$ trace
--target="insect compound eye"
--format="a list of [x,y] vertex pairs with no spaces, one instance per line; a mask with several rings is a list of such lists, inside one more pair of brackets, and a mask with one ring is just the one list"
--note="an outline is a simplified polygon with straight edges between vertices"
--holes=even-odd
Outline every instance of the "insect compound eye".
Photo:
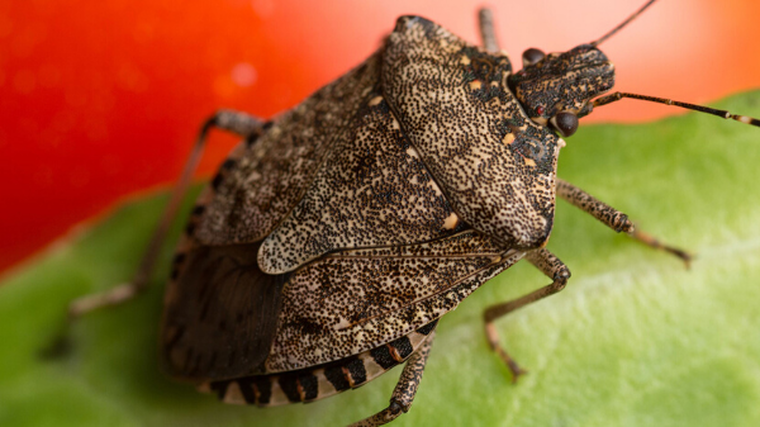
[[550,121],[553,128],[559,132],[562,137],[568,137],[572,135],[577,131],[578,125],[578,119],[576,115],[570,112],[563,111],[555,115]]
[[541,60],[545,57],[545,53],[539,49],[533,48],[529,48],[523,52],[522,58],[523,62],[523,66],[526,67],[535,64]]

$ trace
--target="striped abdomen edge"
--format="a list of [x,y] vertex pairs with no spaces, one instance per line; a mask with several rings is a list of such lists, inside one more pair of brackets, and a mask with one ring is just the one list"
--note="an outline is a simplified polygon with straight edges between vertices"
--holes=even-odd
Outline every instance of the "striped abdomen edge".
[[435,328],[436,320],[397,340],[351,357],[312,368],[278,374],[244,377],[236,379],[204,383],[197,388],[201,391],[216,393],[223,402],[234,404],[254,404],[258,406],[275,406],[298,402],[309,402],[328,397],[346,390],[356,388],[376,378],[407,359],[421,346]]

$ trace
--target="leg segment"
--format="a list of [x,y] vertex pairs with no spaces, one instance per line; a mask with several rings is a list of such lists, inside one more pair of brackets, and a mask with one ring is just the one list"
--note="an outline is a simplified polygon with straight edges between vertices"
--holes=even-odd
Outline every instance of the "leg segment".
[[653,237],[643,232],[636,230],[634,224],[629,220],[627,215],[602,202],[579,188],[561,179],[557,179],[556,189],[557,195],[595,218],[617,232],[624,232],[636,240],[653,248],[665,251],[674,255],[682,259],[688,266],[692,256],[686,252],[678,248],[663,244]]
[[556,185],[556,194],[576,207],[591,215],[598,220],[617,232],[623,231],[627,233],[632,232],[634,228],[633,223],[629,220],[627,215],[602,202],[579,188],[563,180],[557,178]]
[[486,8],[484,8],[479,10],[479,24],[482,42],[487,51],[492,52],[497,52],[500,50],[494,29],[492,11]]
[[509,355],[501,345],[498,334],[493,322],[499,318],[513,311],[533,302],[544,298],[560,291],[564,288],[570,276],[570,271],[564,263],[546,249],[538,249],[527,254],[525,258],[535,266],[547,276],[553,279],[552,283],[539,289],[514,300],[494,305],[486,309],[484,316],[486,334],[492,350],[496,352],[508,366],[513,375],[513,381],[516,381],[519,376],[525,373]]
[[644,232],[637,229],[632,230],[634,231],[628,233],[632,238],[652,248],[664,251],[676,256],[682,260],[685,264],[687,269],[690,267],[690,263],[693,257],[691,254],[679,248],[663,244],[655,238],[647,233]]
[[263,130],[265,123],[262,119],[249,115],[245,113],[233,110],[219,110],[205,122],[200,131],[199,139],[203,139],[210,127],[212,127],[232,133],[244,138],[257,134],[261,134]]
[[263,132],[264,122],[258,118],[239,112],[228,110],[220,110],[207,120],[202,126],[193,149],[184,167],[182,174],[174,188],[169,202],[142,258],[141,262],[131,283],[124,284],[103,292],[81,297],[73,301],[69,307],[69,317],[73,319],[98,308],[122,303],[131,299],[146,288],[159,253],[166,237],[167,232],[173,221],[190,184],[194,172],[201,158],[208,131],[213,127],[234,133],[243,137],[247,137]]
[[372,427],[382,425],[388,423],[409,410],[417,391],[432,344],[435,335],[435,331],[433,331],[418,351],[409,358],[402,372],[399,380],[392,394],[390,401],[390,405],[385,409],[370,417],[350,425],[349,427]]

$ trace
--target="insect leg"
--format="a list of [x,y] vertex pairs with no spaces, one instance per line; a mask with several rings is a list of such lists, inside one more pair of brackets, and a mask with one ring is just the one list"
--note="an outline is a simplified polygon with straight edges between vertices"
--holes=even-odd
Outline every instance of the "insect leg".
[[513,382],[521,375],[525,373],[501,346],[498,334],[493,322],[499,318],[513,311],[533,302],[551,295],[560,291],[564,288],[570,276],[570,272],[567,266],[558,258],[546,249],[538,249],[526,254],[525,258],[549,277],[553,279],[552,283],[528,294],[516,299],[488,307],[484,313],[485,329],[490,346],[506,363],[513,375]]
[[388,423],[409,410],[417,391],[432,344],[436,331],[432,331],[419,350],[408,359],[390,399],[390,405],[385,409],[370,417],[350,425],[349,427],[370,427],[382,425]]
[[175,219],[177,211],[189,187],[194,172],[201,158],[208,131],[212,128],[216,128],[234,133],[247,138],[254,136],[263,132],[265,125],[264,121],[244,113],[230,110],[220,110],[204,122],[202,126],[192,151],[185,165],[182,173],[172,192],[171,198],[161,217],[159,224],[153,234],[136,273],[131,282],[103,292],[83,296],[73,301],[69,306],[69,318],[74,319],[101,307],[116,305],[129,300],[138,294],[148,286],[149,279],[169,228]]
[[253,135],[261,134],[264,129],[266,122],[259,118],[246,113],[233,110],[219,110],[205,122],[200,131],[200,138],[205,138],[205,133],[212,127],[235,134],[244,138]]
[[557,195],[595,218],[617,232],[623,231],[627,233],[634,231],[634,224],[629,220],[627,215],[617,210],[597,199],[581,189],[565,181],[558,178],[556,184],[556,191]]
[[497,52],[500,50],[494,28],[492,10],[485,8],[479,9],[479,26],[482,43],[488,52]]
[[557,179],[556,189],[557,195],[582,210],[588,213],[598,220],[617,232],[624,232],[636,240],[656,249],[665,251],[674,255],[682,259],[688,266],[692,256],[683,250],[678,248],[663,244],[655,238],[644,232],[636,230],[634,224],[629,220],[627,215],[602,202],[581,189],[561,179]]

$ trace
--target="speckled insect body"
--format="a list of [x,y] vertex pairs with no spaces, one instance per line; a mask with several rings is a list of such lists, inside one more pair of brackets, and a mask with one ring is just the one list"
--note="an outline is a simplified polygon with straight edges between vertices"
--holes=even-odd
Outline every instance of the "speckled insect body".
[[[526,112],[517,100],[522,94],[529,102],[546,77],[545,73],[514,75],[508,56],[475,48],[427,19],[402,16],[382,49],[353,71],[329,85],[240,144],[201,197],[177,256],[174,277],[168,287],[162,337],[167,369],[174,376],[199,383],[202,389],[215,391],[225,402],[273,405],[314,400],[361,385],[414,355],[427,355],[437,320],[489,279],[530,253],[549,254],[542,250],[552,228],[555,199],[557,155],[564,143],[552,130]],[[594,63],[589,82],[573,79],[565,104],[538,97],[545,107],[535,113],[553,117],[560,111],[581,111],[582,100],[611,85],[611,65]],[[592,55],[606,60],[598,50],[580,48],[556,58],[574,71]],[[556,77],[557,65],[548,64],[549,76]]]
[[[534,48],[523,53],[523,69],[514,74],[509,58],[497,48],[488,10],[480,13],[484,47],[474,47],[426,18],[402,16],[382,47],[362,64],[269,123],[238,112],[220,111],[202,129],[198,148],[212,126],[242,135],[245,139],[235,148],[198,200],[178,249],[166,294],[160,341],[167,373],[217,395],[226,402],[268,406],[317,400],[364,384],[398,364],[406,363],[388,407],[356,425],[382,425],[410,408],[434,338],[437,321],[488,280],[525,258],[551,279],[552,283],[516,300],[494,305],[484,312],[487,340],[516,376],[523,372],[501,346],[493,320],[562,289],[570,276],[569,269],[544,247],[552,230],[556,196],[562,197],[616,231],[622,231],[653,247],[669,251],[688,261],[688,255],[635,230],[627,216],[556,176],[558,154],[582,117],[598,106],[626,97],[653,98],[619,93],[592,100],[614,85],[614,67],[596,46],[650,5],[652,1],[602,39],[562,53],[545,55]],[[757,120],[711,109],[713,113],[757,126]],[[71,310],[77,314],[107,303],[86,301]],[[134,288],[142,287],[151,265],[147,261],[136,278]],[[200,153],[197,149],[185,173],[185,184]],[[159,230],[145,260],[164,238]],[[179,184],[175,199],[184,192]]]

